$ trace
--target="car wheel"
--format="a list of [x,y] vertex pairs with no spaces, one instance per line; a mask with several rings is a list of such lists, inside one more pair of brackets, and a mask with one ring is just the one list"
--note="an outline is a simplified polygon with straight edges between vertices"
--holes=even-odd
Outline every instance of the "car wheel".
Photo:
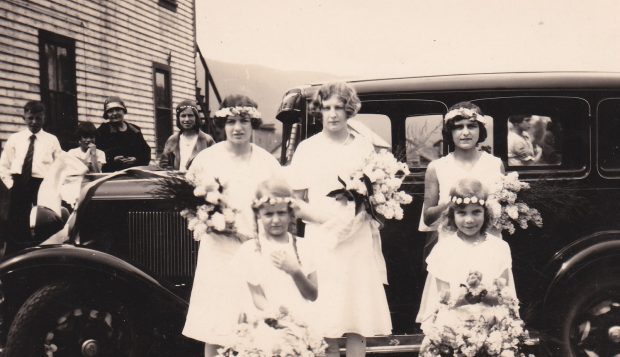
[[580,356],[595,357],[620,356],[620,281],[613,273],[606,276],[591,277],[590,282],[580,286],[576,289],[572,289],[572,296],[563,301],[558,302],[564,307],[559,309],[556,315],[557,326],[554,335],[558,338],[552,341],[555,356],[575,357]]
[[64,282],[59,282],[47,285],[39,289],[26,300],[19,310],[10,327],[7,340],[5,357],[55,356],[138,356],[136,337],[128,311],[118,298],[105,298],[106,294],[86,292],[84,288]]

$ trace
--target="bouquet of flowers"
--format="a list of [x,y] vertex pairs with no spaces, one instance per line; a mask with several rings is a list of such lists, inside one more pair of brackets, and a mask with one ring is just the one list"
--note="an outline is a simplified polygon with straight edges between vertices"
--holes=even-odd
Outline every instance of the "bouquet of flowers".
[[236,220],[237,211],[228,206],[225,193],[225,185],[217,178],[206,177],[202,178],[189,174],[185,175],[172,173],[168,176],[160,179],[155,194],[173,200],[177,209],[179,209],[181,216],[187,219],[189,230],[193,232],[194,239],[199,241],[207,234],[213,232],[230,236],[237,239]]
[[286,308],[281,307],[278,311],[256,319],[240,323],[235,336],[235,342],[230,346],[224,346],[218,350],[218,357],[248,356],[263,357],[312,357],[325,354],[327,344],[322,338],[314,335],[305,324],[298,321],[292,316]]
[[522,350],[529,336],[523,322],[518,316],[518,301],[507,292],[505,282],[502,278],[496,280],[492,289],[488,289],[480,283],[482,274],[478,272],[471,272],[466,284],[461,284],[461,292],[456,299],[450,299],[449,294],[444,295],[441,306],[433,317],[431,322],[422,325],[425,336],[421,346],[420,357],[464,356],[471,357],[494,356],[506,357],[525,356]]
[[409,174],[409,169],[406,163],[399,162],[388,150],[382,149],[378,152],[372,152],[366,160],[363,166],[353,172],[347,177],[338,177],[339,182],[345,187],[328,193],[330,197],[343,197],[356,202],[356,213],[364,208],[376,219],[381,222],[385,219],[395,219],[399,220],[403,218],[403,211],[400,205],[412,203],[412,196],[399,189],[402,184],[402,176]]
[[491,211],[494,218],[494,227],[503,230],[507,230],[510,234],[514,234],[515,230],[515,223],[522,229],[528,229],[528,221],[539,227],[542,227],[543,221],[539,211],[537,209],[529,207],[526,203],[518,199],[519,192],[530,189],[530,185],[525,182],[519,181],[517,172],[511,172],[506,175],[502,176],[495,189],[492,194],[493,200],[488,200],[487,204]]

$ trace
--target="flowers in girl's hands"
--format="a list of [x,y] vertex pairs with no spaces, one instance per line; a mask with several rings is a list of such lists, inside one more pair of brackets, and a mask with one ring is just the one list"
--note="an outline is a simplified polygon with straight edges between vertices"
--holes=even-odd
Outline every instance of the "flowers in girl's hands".
[[530,185],[526,182],[519,181],[517,172],[511,172],[506,175],[502,176],[499,182],[497,182],[491,197],[487,202],[487,206],[490,210],[494,220],[493,226],[501,230],[505,230],[512,234],[516,231],[515,223],[522,229],[528,229],[528,221],[539,227],[542,227],[543,221],[539,211],[537,209],[529,207],[526,203],[518,200],[518,196],[519,192],[530,189]]
[[518,315],[518,300],[507,291],[505,279],[496,279],[492,287],[488,289],[481,284],[482,276],[481,272],[471,272],[468,277],[466,283],[461,285],[462,291],[459,297],[441,305],[430,322],[423,323],[422,328],[425,335],[420,352],[420,357],[463,356],[526,356],[523,352],[525,343],[529,336],[523,322]]
[[225,185],[217,178],[189,173],[185,175],[171,173],[170,175],[161,179],[155,192],[158,196],[173,200],[180,213],[188,222],[188,229],[193,232],[194,240],[202,240],[208,233],[213,232],[237,237],[236,223],[237,215],[236,210],[228,206]]
[[280,307],[277,311],[263,313],[263,315],[251,320],[240,323],[238,327],[231,345],[220,348],[217,352],[219,357],[248,356],[264,357],[281,356],[290,356],[313,357],[319,355],[324,355],[327,345],[321,337],[311,331],[306,324],[298,320],[284,307]]
[[409,174],[409,169],[406,163],[399,162],[388,150],[382,149],[378,152],[372,152],[366,159],[363,166],[346,175],[337,177],[343,188],[329,192],[328,197],[343,198],[356,202],[356,212],[360,212],[364,207],[376,220],[387,219],[403,219],[403,211],[401,205],[412,203],[412,196],[403,191],[398,191],[402,184],[402,176]]

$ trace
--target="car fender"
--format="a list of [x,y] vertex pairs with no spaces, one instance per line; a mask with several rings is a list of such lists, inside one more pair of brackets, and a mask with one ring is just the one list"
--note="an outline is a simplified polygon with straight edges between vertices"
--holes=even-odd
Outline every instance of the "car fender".
[[0,263],[0,280],[4,288],[9,287],[24,276],[30,277],[36,275],[36,279],[43,279],[44,282],[83,275],[95,277],[105,277],[112,281],[139,292],[148,293],[150,297],[157,298],[170,308],[176,309],[184,312],[187,308],[187,302],[166,288],[142,270],[112,255],[99,251],[82,247],[77,247],[69,244],[57,245],[39,246],[27,249],[16,255],[7,258]]
[[[556,253],[551,261],[547,266],[545,275],[551,277],[545,286],[547,286],[545,296],[543,301],[545,306],[558,290],[564,287],[578,273],[594,268],[620,268],[620,231],[613,231],[605,231],[592,234],[575,241]],[[611,266],[602,264],[607,264],[614,261]]]

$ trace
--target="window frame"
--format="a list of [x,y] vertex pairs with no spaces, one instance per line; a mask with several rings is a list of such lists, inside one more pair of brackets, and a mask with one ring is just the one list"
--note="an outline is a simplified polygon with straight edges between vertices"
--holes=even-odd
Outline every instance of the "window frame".
[[616,169],[604,169],[601,164],[601,139],[600,135],[601,129],[601,125],[600,108],[603,102],[613,100],[620,102],[620,97],[607,97],[598,101],[596,105],[596,152],[595,159],[597,171],[602,178],[609,179],[620,179],[620,168]]
[[176,0],[158,0],[158,5],[169,10],[173,12],[176,12],[178,5],[178,1]]
[[[153,97],[155,144],[155,150],[157,154],[162,154],[165,144],[165,143],[169,136],[174,133],[174,111],[172,105],[172,78],[171,67],[167,65],[155,62],[153,62],[152,71],[153,75],[152,79]],[[157,72],[164,72],[165,76],[165,88],[168,99],[168,107],[166,108],[158,106],[157,88]],[[168,109],[170,112],[170,117],[166,125],[166,131],[160,126],[164,123],[163,119],[160,123],[160,119],[158,116],[158,109]],[[169,129],[168,131],[168,125],[169,123]]]
[[[76,40],[72,38],[41,29],[39,29],[38,34],[40,90],[41,101],[45,107],[46,122],[43,129],[58,137],[63,149],[74,147],[76,143],[73,137],[78,125],[77,93],[76,52]],[[46,53],[46,45],[53,45],[51,46],[66,48],[67,52],[67,63],[69,67],[66,73],[69,91],[61,90],[52,90],[50,84],[49,78],[48,57]],[[51,92],[55,92],[71,98],[67,102],[52,104],[54,97]],[[61,104],[64,110],[59,113],[52,113],[53,108],[57,107]]]
[[[584,162],[582,168],[565,168],[558,165],[514,166],[507,165],[507,154],[506,149],[507,139],[499,143],[500,138],[505,138],[508,132],[507,123],[494,117],[494,140],[495,156],[499,157],[504,163],[505,171],[515,171],[525,178],[566,179],[564,178],[578,179],[582,179],[588,176],[592,170],[592,108],[589,101],[583,97],[568,95],[570,96],[556,95],[516,95],[514,96],[503,96],[475,98],[468,100],[475,104],[480,105],[485,115],[492,116],[484,110],[484,105],[480,101],[491,100],[522,99],[538,99],[540,100],[549,99],[575,100],[585,103],[587,110],[587,116],[584,125],[588,131],[584,135],[585,141],[583,145],[587,152],[583,154]],[[567,152],[565,149],[562,153],[564,158]]]

